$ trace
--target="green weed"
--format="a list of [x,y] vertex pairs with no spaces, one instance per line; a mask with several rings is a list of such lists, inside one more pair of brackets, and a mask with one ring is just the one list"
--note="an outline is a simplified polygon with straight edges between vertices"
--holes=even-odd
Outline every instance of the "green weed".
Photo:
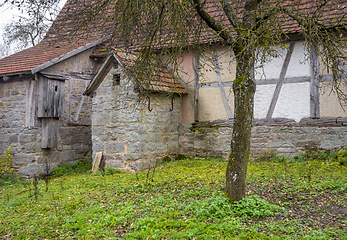
[[85,173],[90,170],[92,169],[92,161],[90,158],[86,158],[82,161],[76,161],[75,163],[71,164],[62,164],[57,167],[52,168],[50,174],[56,176],[68,175],[80,173]]
[[287,159],[283,162],[250,162],[248,167],[246,196],[243,200],[231,204],[224,194],[226,161],[197,159],[187,159],[179,161],[173,161],[166,164],[158,165],[153,176],[146,171],[138,173],[138,179],[131,173],[104,174],[103,178],[89,173],[65,175],[51,179],[48,192],[43,191],[46,184],[42,181],[37,182],[38,197],[36,201],[32,191],[27,193],[26,188],[20,185],[0,189],[0,235],[13,239],[173,239],[336,239],[343,239],[347,235],[345,215],[339,212],[346,208],[347,192],[347,184],[346,167],[337,161],[309,161],[291,162]]

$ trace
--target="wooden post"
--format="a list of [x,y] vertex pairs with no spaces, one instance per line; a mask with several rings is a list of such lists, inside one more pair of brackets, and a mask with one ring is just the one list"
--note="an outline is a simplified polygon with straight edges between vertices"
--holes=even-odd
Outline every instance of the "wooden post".
[[[75,119],[74,121],[76,122],[78,121],[80,112],[83,104],[85,100],[85,97],[87,96],[83,95],[82,95],[80,103],[76,114]],[[86,80],[85,82],[85,88],[84,88],[85,90],[88,85],[88,83]]]
[[92,173],[94,174],[98,171],[102,158],[102,152],[97,152],[94,160],[93,163],[92,169]]
[[194,121],[197,122],[199,121],[199,110],[198,106],[199,90],[199,56],[197,52],[196,55],[194,57],[194,78],[195,82],[194,87],[195,92],[194,99]]
[[69,78],[68,81],[68,90],[67,88],[68,96],[68,107],[67,116],[68,114],[67,118],[67,122],[70,122],[71,120],[71,78]]
[[32,80],[27,82],[26,97],[26,106],[25,125],[27,127],[31,127],[35,126],[35,113],[36,87],[36,82]]
[[318,55],[316,50],[312,44],[310,47],[311,73],[310,90],[310,117],[313,118],[320,118],[319,89],[319,55]]

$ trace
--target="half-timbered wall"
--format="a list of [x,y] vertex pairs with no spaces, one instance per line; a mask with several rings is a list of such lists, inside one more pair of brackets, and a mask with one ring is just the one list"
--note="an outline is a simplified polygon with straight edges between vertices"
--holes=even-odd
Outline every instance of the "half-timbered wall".
[[[327,74],[320,68],[319,59],[313,48],[309,56],[303,41],[288,42],[288,47],[283,49],[278,47],[280,55],[256,70],[256,76],[257,89],[255,95],[254,119],[253,123],[251,144],[252,154],[264,152],[271,149],[280,154],[294,154],[309,147],[335,148],[347,145],[347,116],[335,94],[331,92],[328,77],[322,75]],[[235,62],[227,47],[219,46],[208,50],[198,60],[198,72],[192,71],[196,65],[194,55],[187,61],[182,61],[182,68],[187,74],[182,76],[194,88],[197,97],[189,102],[193,106],[195,104],[194,113],[199,117],[189,123],[182,121],[179,128],[179,139],[180,153],[190,156],[200,155],[205,156],[222,156],[227,158],[229,154],[233,120],[233,103],[232,82],[235,77]],[[347,93],[347,87],[342,84],[341,89]],[[183,109],[181,115],[187,115],[187,110]],[[191,123],[196,128],[191,131]]]
[[[331,92],[331,85],[329,88],[329,82],[323,82],[322,74],[325,72],[319,67],[319,57],[315,55],[314,49],[312,49],[310,57],[302,41],[296,41],[288,43],[286,48],[276,47],[279,53],[278,57],[273,59],[262,66],[257,65],[255,76],[257,84],[255,96],[254,119],[273,118],[283,118],[295,120],[297,122],[305,118],[327,118],[346,117],[347,115],[341,106],[335,94]],[[232,87],[232,83],[235,77],[235,61],[233,56],[228,47],[218,46],[205,51],[203,55],[198,58],[194,53],[187,53],[183,58],[181,70],[186,74],[180,74],[188,90],[192,90],[187,101],[183,100],[184,104],[182,114],[182,119],[190,119],[190,122],[199,121],[210,121],[228,119],[233,119],[234,107]],[[194,119],[186,117],[192,114],[193,111],[195,117]],[[342,86],[343,90],[347,86]]]

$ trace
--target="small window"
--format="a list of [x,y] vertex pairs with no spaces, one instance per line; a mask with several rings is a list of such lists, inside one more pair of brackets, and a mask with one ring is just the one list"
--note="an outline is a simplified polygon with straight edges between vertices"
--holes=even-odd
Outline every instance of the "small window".
[[113,74],[113,86],[117,86],[120,85],[120,74]]
[[118,61],[113,61],[113,68],[116,69],[118,68]]

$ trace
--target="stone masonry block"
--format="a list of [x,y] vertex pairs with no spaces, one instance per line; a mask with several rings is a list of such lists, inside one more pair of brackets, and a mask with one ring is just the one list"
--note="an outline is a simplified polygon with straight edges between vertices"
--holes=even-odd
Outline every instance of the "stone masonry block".
[[109,115],[106,113],[93,113],[92,115],[92,119],[93,125],[103,125],[107,123],[109,119]]
[[10,135],[9,138],[9,142],[12,143],[17,143],[18,141],[18,135],[16,134],[14,135]]
[[61,153],[61,158],[60,156],[61,162],[63,162],[64,163],[76,160],[75,156],[75,152],[73,151],[65,151]]
[[318,146],[319,142],[318,140],[308,140],[304,141],[299,141],[295,143],[296,147],[314,147]]
[[296,149],[292,148],[278,148],[277,151],[279,153],[293,153],[297,152]]
[[135,142],[139,141],[139,133],[135,132],[128,132],[125,134],[125,138],[129,141],[131,142]]
[[31,164],[20,168],[20,173],[24,175],[31,176],[40,174],[42,171],[42,166],[37,164]]
[[129,164],[129,167],[135,171],[136,172],[142,171],[149,167],[151,165],[148,162],[144,161],[135,161],[137,162],[133,162]]
[[15,158],[14,164],[15,163],[17,165],[25,165],[30,163],[35,162],[35,157],[34,155],[26,154],[15,154],[14,158]]
[[272,142],[274,143],[270,143],[269,146],[271,148],[280,148],[291,147],[294,145],[290,142]]
[[138,143],[130,143],[128,147],[128,153],[136,153],[143,152],[145,148],[145,144],[140,142],[136,142]]
[[40,157],[37,159],[37,163],[42,164],[43,163],[47,163],[47,158],[45,157]]
[[123,142],[110,142],[112,143],[107,143],[106,148],[106,152],[110,154],[117,153],[121,153],[125,151],[125,146]]
[[337,135],[326,135],[322,141],[321,142],[319,147],[329,149],[340,147],[344,146],[344,143],[342,139]]
[[8,113],[7,116],[7,120],[11,122],[18,121],[20,120],[21,114],[20,112],[12,111]]
[[124,154],[124,156],[125,160],[130,161],[132,161],[140,159],[142,156],[142,154],[138,154],[134,153],[136,154]]
[[124,167],[124,163],[123,161],[113,160],[109,162],[108,166],[114,168],[122,168]]
[[93,152],[102,152],[104,151],[104,147],[105,145],[106,144],[102,143],[95,142],[94,144],[93,142],[92,150],[93,148]]

